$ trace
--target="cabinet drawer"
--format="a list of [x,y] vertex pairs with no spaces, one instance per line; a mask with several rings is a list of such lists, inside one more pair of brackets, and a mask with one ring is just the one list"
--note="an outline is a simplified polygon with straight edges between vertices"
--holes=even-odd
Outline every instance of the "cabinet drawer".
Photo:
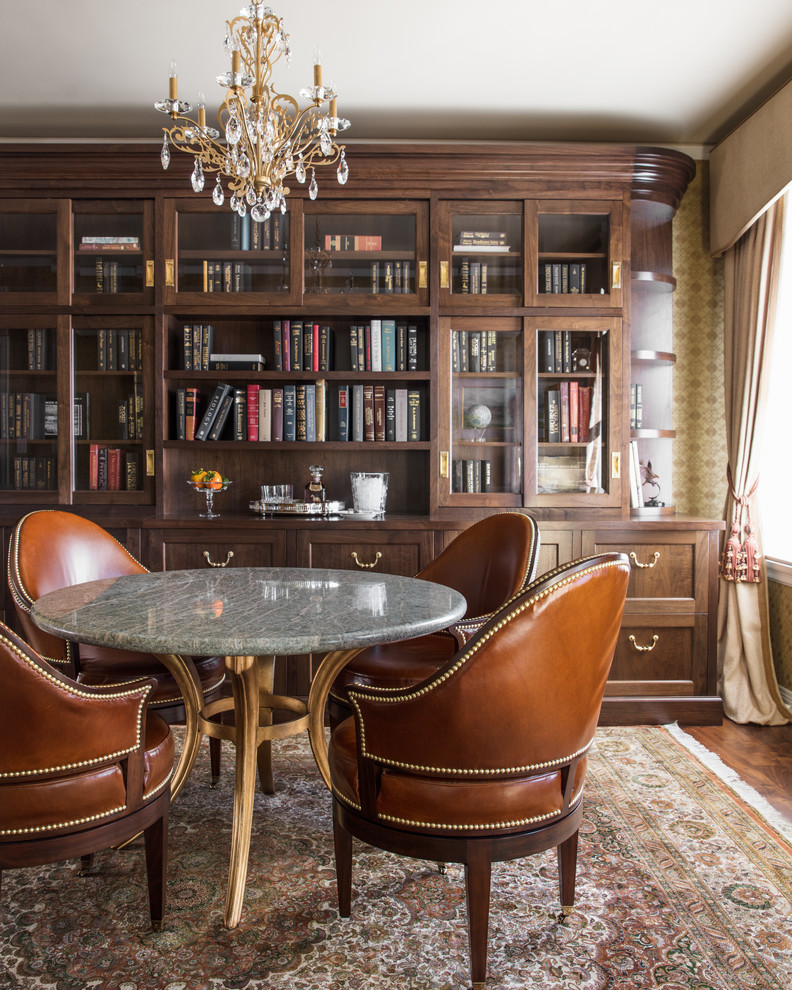
[[413,576],[431,561],[433,554],[433,535],[431,531],[423,531],[415,533],[399,531],[363,531],[335,530],[331,532],[319,532],[313,533],[302,531],[297,534],[297,558],[299,566],[345,569],[363,569],[407,576]]
[[154,569],[171,570],[234,566],[262,567],[279,566],[285,563],[285,549],[283,533],[277,532],[262,534],[265,538],[254,541],[240,540],[237,534],[221,535],[215,533],[207,534],[205,530],[178,530],[158,537],[152,536],[150,558]]
[[707,610],[708,566],[708,534],[704,532],[666,532],[646,533],[615,530],[611,532],[588,531],[583,533],[583,555],[621,551],[630,557],[631,568],[625,613],[659,609],[667,612],[692,613]]
[[706,693],[706,651],[707,617],[703,615],[678,616],[672,615],[624,615],[606,691],[607,696],[655,695],[674,696]]

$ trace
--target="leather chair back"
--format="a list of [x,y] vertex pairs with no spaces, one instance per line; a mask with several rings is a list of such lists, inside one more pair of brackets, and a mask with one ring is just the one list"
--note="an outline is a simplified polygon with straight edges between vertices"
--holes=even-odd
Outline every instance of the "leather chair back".
[[536,568],[539,545],[539,531],[532,516],[515,512],[501,512],[477,521],[461,533],[428,565],[417,576],[455,589],[467,599],[466,619],[491,613],[532,579]]
[[8,579],[18,617],[27,640],[41,656],[62,668],[71,669],[71,652],[67,643],[39,629],[30,617],[30,607],[42,595],[80,582],[143,572],[147,569],[134,559],[123,546],[99,525],[76,514],[59,510],[37,510],[23,517],[14,528],[9,545]]

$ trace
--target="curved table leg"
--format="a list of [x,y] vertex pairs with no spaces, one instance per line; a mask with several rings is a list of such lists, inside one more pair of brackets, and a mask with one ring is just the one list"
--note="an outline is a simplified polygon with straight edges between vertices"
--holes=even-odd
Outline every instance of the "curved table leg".
[[226,657],[225,662],[230,673],[234,698],[236,761],[231,853],[224,923],[231,930],[239,924],[244,897],[251,832],[256,779],[259,717],[259,695],[257,661],[256,656]]
[[324,722],[326,702],[333,683],[338,674],[349,661],[361,652],[363,648],[356,648],[330,652],[324,657],[313,678],[310,690],[308,704],[309,720],[308,725],[310,743],[318,769],[329,790],[331,785],[328,757],[328,747]]
[[194,765],[200,743],[200,733],[198,727],[198,717],[203,705],[203,694],[197,672],[191,658],[173,654],[157,654],[158,658],[174,677],[180,689],[184,700],[186,729],[184,743],[180,758],[174,773],[171,786],[171,802],[180,793]]

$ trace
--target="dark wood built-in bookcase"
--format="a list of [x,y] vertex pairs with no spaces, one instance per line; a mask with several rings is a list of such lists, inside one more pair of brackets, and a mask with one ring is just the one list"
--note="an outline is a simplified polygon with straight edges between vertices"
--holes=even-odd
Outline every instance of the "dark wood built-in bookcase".
[[[596,145],[350,145],[348,184],[324,187],[316,201],[295,181],[285,213],[259,225],[191,191],[187,158],[164,172],[152,145],[0,147],[0,510],[3,538],[22,513],[55,505],[90,516],[108,528],[151,568],[280,564],[372,568],[410,574],[420,569],[472,520],[497,511],[528,511],[539,519],[542,536],[541,568],[608,546],[631,552],[635,574],[603,717],[618,722],[718,719],[714,613],[719,522],[675,516],[669,480],[666,514],[631,508],[631,443],[670,479],[673,439],[667,406],[673,383],[671,224],[695,167],[688,157],[667,149]],[[301,492],[312,464],[321,464],[330,498],[350,503],[350,471],[388,471],[390,480],[385,520],[265,518],[251,508],[263,484],[290,483]],[[201,520],[203,500],[186,482],[198,467],[216,469],[233,482],[213,500],[217,519]],[[311,663],[292,657],[279,671],[280,686],[292,694],[307,693]],[[634,384],[642,385],[643,423],[630,418]],[[216,392],[220,414],[194,439]]]

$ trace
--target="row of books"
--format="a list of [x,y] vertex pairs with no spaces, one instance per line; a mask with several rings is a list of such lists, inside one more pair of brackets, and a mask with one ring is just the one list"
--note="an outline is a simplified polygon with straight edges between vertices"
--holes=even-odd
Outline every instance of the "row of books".
[[454,330],[451,337],[452,353],[452,371],[456,373],[473,372],[493,372],[498,370],[497,337],[497,331],[480,331]]
[[490,460],[482,459],[453,459],[452,463],[451,486],[452,492],[486,493],[492,491],[492,466]]
[[211,260],[202,260],[202,288],[204,292],[245,292],[252,291],[252,267],[246,262]]
[[94,264],[95,280],[95,293],[117,293],[123,290],[121,279],[125,273],[125,267],[118,260],[97,257]]
[[411,262],[407,260],[379,260],[371,262],[371,294],[403,294],[412,292],[412,269]]
[[349,333],[350,359],[350,370],[355,371],[394,372],[418,370],[418,329],[416,325],[402,323],[385,317],[384,319],[372,319],[364,324],[351,325]]
[[[28,439],[33,440],[44,439],[57,435],[57,404],[56,400],[41,393],[29,392],[0,392],[0,439]],[[54,411],[54,433],[53,431],[53,413]]]
[[88,489],[92,491],[117,491],[121,490],[134,491],[138,490],[138,455],[134,452],[125,452],[120,448],[91,443],[89,447],[88,480]]
[[273,368],[277,371],[330,371],[334,369],[334,336],[332,328],[328,325],[310,321],[283,319],[273,321]]
[[382,236],[376,235],[326,234],[324,242],[324,250],[329,252],[336,251],[382,251]]
[[81,237],[79,251],[99,251],[103,252],[120,251],[141,251],[140,237],[134,235],[128,236],[105,236],[86,235]]
[[[538,369],[540,373],[558,374],[563,373],[586,373],[592,371],[592,353],[589,347],[577,346],[571,331],[556,330],[554,331],[539,331],[539,338]],[[589,338],[585,338],[586,343],[592,342]]]
[[463,249],[467,247],[481,248],[492,247],[504,250],[508,250],[508,237],[506,231],[491,231],[463,230],[458,234],[456,242],[454,246],[454,250]]
[[539,288],[540,292],[550,294],[561,294],[565,293],[582,294],[590,291],[587,285],[587,266],[583,263],[546,263],[540,266],[540,281]]
[[423,396],[419,389],[393,388],[371,384],[339,385],[332,394],[335,408],[333,424],[329,422],[329,392],[325,380],[269,388],[254,382],[240,388],[219,382],[202,415],[200,393],[196,387],[177,388],[176,393],[176,440],[295,441],[320,442],[330,439],[342,441],[403,442],[420,441],[424,434]]
[[486,294],[488,290],[488,268],[487,263],[471,261],[465,257],[460,264],[460,290],[462,294]]
[[545,396],[546,405],[544,426],[545,442],[552,443],[588,443],[592,436],[591,422],[592,404],[592,387],[580,385],[577,381],[562,381],[555,387],[547,390]]
[[138,328],[100,329],[97,333],[97,369],[101,371],[141,371],[143,367],[143,331]]
[[287,219],[277,212],[262,222],[253,221],[248,212],[243,218],[236,214],[232,214],[231,248],[237,250],[280,250],[287,247],[287,236],[288,226]]
[[643,424],[643,385],[640,383],[631,383],[630,388],[630,404],[629,408],[630,430],[642,429]]
[[117,406],[118,438],[122,440],[139,440],[144,438],[144,396],[142,383],[136,383],[132,392],[127,397],[118,399]]
[[18,490],[54,490],[57,485],[56,461],[54,457],[44,456],[15,455],[12,460],[0,459],[0,487]]
[[[27,370],[38,371],[54,369],[55,365],[55,330],[48,328],[34,328],[27,330]],[[3,362],[4,367],[9,368],[8,362]]]

